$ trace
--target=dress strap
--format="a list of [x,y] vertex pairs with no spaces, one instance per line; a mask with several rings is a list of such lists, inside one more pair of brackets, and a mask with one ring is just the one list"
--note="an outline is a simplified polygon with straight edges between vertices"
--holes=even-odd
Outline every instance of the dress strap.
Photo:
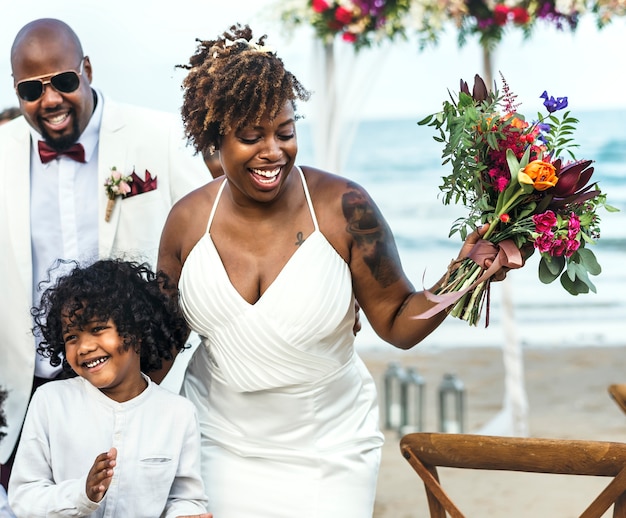
[[224,177],[224,179],[219,188],[212,208],[210,214],[207,225],[206,233],[209,233],[213,218],[217,208],[219,200],[220,200],[222,192],[228,180]]
[[299,171],[301,178],[305,195],[310,211],[311,216],[313,221],[315,230],[319,232],[319,227],[318,223],[310,195],[304,174],[302,170],[299,166],[295,166],[298,171]]

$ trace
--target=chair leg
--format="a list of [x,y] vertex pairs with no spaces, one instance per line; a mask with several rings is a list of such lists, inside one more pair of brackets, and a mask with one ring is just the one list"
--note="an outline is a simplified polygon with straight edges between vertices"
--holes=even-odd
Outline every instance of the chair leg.
[[[609,509],[611,505],[617,502],[623,495],[626,490],[626,468],[623,468],[608,485],[587,508],[580,516],[580,518],[601,518],[604,513]],[[614,517],[617,507],[617,503],[614,512]]]
[[435,466],[426,467],[418,458],[414,456],[410,450],[406,449],[402,453],[423,481],[429,505],[429,509],[431,518],[446,518],[446,510],[452,518],[466,518],[452,501],[448,495],[439,483],[437,471]]
[[615,502],[614,507],[613,518],[626,518],[626,491],[620,495]]

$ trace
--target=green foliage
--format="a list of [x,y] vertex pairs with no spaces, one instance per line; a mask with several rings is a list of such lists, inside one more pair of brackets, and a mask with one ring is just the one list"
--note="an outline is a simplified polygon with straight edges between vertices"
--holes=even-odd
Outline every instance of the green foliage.
[[547,118],[543,119],[541,114],[538,114],[538,120],[550,126],[550,130],[545,136],[547,143],[547,147],[552,150],[552,156],[556,158],[563,156],[566,152],[572,160],[576,159],[574,154],[571,148],[579,147],[579,145],[574,143],[573,135],[579,120],[570,116],[570,112],[566,111],[561,120],[552,113]]

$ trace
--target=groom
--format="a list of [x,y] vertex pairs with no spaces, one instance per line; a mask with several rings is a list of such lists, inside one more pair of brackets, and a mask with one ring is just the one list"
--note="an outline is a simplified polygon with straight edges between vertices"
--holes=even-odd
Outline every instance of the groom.
[[[87,261],[118,255],[155,264],[161,231],[170,208],[182,196],[212,179],[201,158],[185,152],[178,117],[131,106],[117,104],[92,87],[92,65],[74,31],[64,22],[53,19],[40,19],[29,23],[18,32],[11,49],[11,62],[14,84],[22,116],[0,127],[0,277],[3,295],[0,299],[0,387],[9,392],[4,409],[7,421],[6,436],[0,443],[0,472],[2,485],[7,487],[11,463],[29,400],[35,387],[60,375],[46,359],[36,353],[36,342],[31,332],[32,325],[30,309],[38,300],[41,282],[48,280],[48,271],[58,258]],[[105,212],[108,200],[104,185],[114,167],[120,174],[133,177],[131,195],[115,197],[111,218],[105,222]]]

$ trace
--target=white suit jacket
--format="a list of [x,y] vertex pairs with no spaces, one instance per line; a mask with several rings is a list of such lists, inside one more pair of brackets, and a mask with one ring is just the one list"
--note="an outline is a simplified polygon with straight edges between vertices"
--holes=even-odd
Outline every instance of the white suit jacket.
[[[173,202],[212,179],[202,159],[185,146],[181,125],[175,115],[115,103],[105,98],[99,140],[98,181],[102,188],[98,195],[99,227],[99,258],[120,257],[148,262],[155,267],[162,228]],[[30,164],[31,148],[29,126],[22,116],[0,127],[0,290],[0,386],[9,393],[3,409],[8,423],[5,438],[0,441],[0,464],[6,462],[17,441],[30,397],[34,372],[35,350],[30,310],[32,306],[32,266],[30,220]],[[103,184],[113,166],[125,174],[131,174],[133,170],[143,179],[147,169],[157,180],[157,189],[125,199],[118,199],[109,222],[104,221],[107,198]]]

